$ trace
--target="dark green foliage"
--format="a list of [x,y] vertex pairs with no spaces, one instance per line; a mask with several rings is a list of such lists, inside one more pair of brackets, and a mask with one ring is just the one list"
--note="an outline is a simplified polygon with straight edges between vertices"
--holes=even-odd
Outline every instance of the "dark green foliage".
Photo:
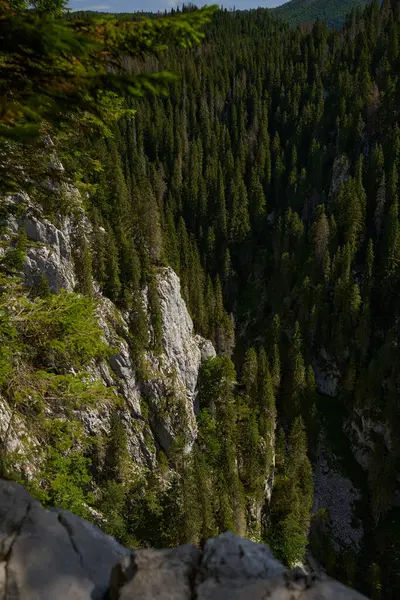
[[2,40],[0,81],[4,94],[0,109],[0,150],[2,155],[0,178],[2,192],[23,187],[33,188],[40,187],[38,177],[51,173],[54,180],[57,174],[54,165],[50,168],[39,162],[51,159],[50,140],[38,141],[43,133],[51,135],[56,129],[61,149],[72,136],[69,127],[84,135],[96,128],[106,135],[111,135],[108,125],[123,115],[133,115],[126,96],[136,97],[150,92],[157,93],[165,91],[173,76],[166,71],[153,73],[135,72],[125,61],[130,58],[130,63],[147,55],[158,55],[173,43],[185,48],[190,47],[202,39],[201,27],[210,19],[213,9],[186,12],[175,18],[168,16],[161,19],[147,19],[118,21],[116,17],[106,18],[90,13],[80,18],[67,18],[63,13],[65,1],[39,0],[33,3],[37,10],[28,10],[27,2],[2,2],[0,9],[0,36]]
[[[93,359],[101,359],[110,355],[113,351],[103,342],[102,334],[94,314],[94,302],[89,298],[63,292],[58,295],[51,295],[45,294],[32,300],[23,295],[19,286],[15,283],[10,282],[8,286],[0,291],[0,308],[2,320],[2,330],[4,337],[2,345],[4,350],[8,347],[12,350],[16,347],[27,347],[26,357],[37,367],[55,368],[62,372],[72,365],[78,368],[84,367]],[[11,304],[10,298],[14,298]]]
[[381,569],[377,563],[372,563],[370,566],[368,575],[369,585],[370,594],[371,600],[381,600],[382,596]]
[[105,523],[102,524],[102,529],[108,534],[123,542],[127,542],[126,533],[126,522],[125,509],[126,491],[123,486],[116,481],[111,479],[104,486],[102,492],[100,505],[101,507],[101,511],[105,518]]
[[[115,98],[107,97],[102,134],[77,116],[80,127],[58,130],[57,149],[67,170],[85,192],[84,204],[93,226],[91,239],[81,245],[83,273],[79,289],[90,294],[90,268],[103,293],[128,312],[130,320],[130,344],[139,374],[145,378],[144,350],[161,351],[161,315],[156,281],[159,270],[168,263],[179,273],[182,293],[194,321],[195,331],[213,340],[219,357],[204,364],[199,383],[198,437],[190,458],[183,455],[184,437],[179,436],[168,459],[161,455],[160,466],[167,483],[152,472],[137,478],[118,474],[118,457],[102,488],[109,531],[136,544],[174,544],[189,540],[198,541],[227,528],[268,540],[281,558],[290,564],[303,557],[309,528],[312,488],[309,458],[315,455],[320,427],[317,410],[316,375],[327,367],[337,368],[339,375],[337,406],[337,433],[342,435],[343,420],[377,424],[385,433],[373,439],[365,515],[365,570],[351,553],[336,561],[323,516],[311,529],[311,541],[326,558],[326,568],[379,597],[399,597],[396,560],[400,552],[396,527],[390,528],[399,467],[399,338],[400,248],[398,203],[400,154],[398,69],[399,63],[399,12],[395,2],[374,2],[350,15],[340,33],[320,23],[291,29],[265,11],[216,11],[201,48],[195,51],[172,47],[156,57],[160,68],[179,75],[170,85],[168,98],[141,96],[123,106],[138,111],[133,121],[117,102],[118,123],[105,119]],[[84,340],[39,316],[38,322],[53,334],[32,349],[32,360],[59,376],[75,361],[84,366],[91,358]],[[0,382],[7,382],[21,331],[7,316],[1,321]],[[82,327],[88,299],[49,298],[40,292],[37,307],[57,312],[60,302]],[[14,239],[1,265],[9,277],[22,265],[22,250]],[[310,21],[333,8],[333,20],[342,16],[337,2],[318,3],[318,15],[310,12],[315,3],[301,1]],[[33,170],[46,163],[44,149],[23,145],[23,156]],[[270,508],[265,505],[265,483],[271,473],[276,422],[276,475]],[[47,196],[42,206],[52,218],[74,208]],[[141,33],[149,27],[150,42],[167,35],[161,19],[139,25]],[[68,382],[46,378],[46,390],[61,388],[69,406]],[[143,299],[144,289],[150,309],[150,340]],[[261,507],[266,517],[262,528],[256,516]],[[12,159],[17,166],[20,147],[16,145]],[[129,63],[136,78],[140,63]],[[66,26],[53,21],[49,30]],[[293,10],[294,2],[277,11]],[[33,409],[40,412],[36,394]]]
[[[25,482],[35,495],[46,505],[62,507],[89,518],[88,506],[95,501],[91,491],[93,485],[88,437],[77,417],[79,412],[92,404],[102,403],[112,405],[115,401],[115,395],[98,381],[93,381],[85,371],[71,372],[71,367],[82,369],[92,361],[104,359],[110,355],[110,348],[102,341],[102,334],[94,315],[94,305],[91,299],[71,294],[50,295],[44,282],[35,289],[35,299],[28,299],[18,280],[2,279],[0,298],[0,333],[1,341],[0,364],[0,392],[10,409],[9,423],[1,438],[0,451],[3,469],[7,465],[5,474],[21,481],[21,476],[15,469],[15,462],[37,460],[40,466],[31,479]],[[29,435],[39,443],[32,446],[29,457],[15,457],[4,455],[9,433],[14,424],[25,418],[29,424]]]
[[273,14],[291,25],[309,25],[316,21],[326,21],[329,26],[337,28],[341,26],[345,21],[348,14],[353,10],[364,6],[369,0],[292,0],[273,10]]
[[123,483],[126,479],[129,460],[129,456],[127,448],[127,437],[125,429],[120,416],[117,412],[114,412],[111,419],[110,430],[106,444],[103,472],[106,478],[114,481],[119,484]]
[[217,495],[214,502],[214,514],[215,524],[218,531],[225,531],[229,529],[243,533],[244,519],[243,493],[236,462],[237,446],[236,448],[237,432],[236,411],[233,393],[236,377],[235,369],[231,361],[226,356],[206,361],[201,376],[200,401],[201,411],[199,417],[199,436],[198,443],[199,449],[205,457],[206,463],[211,469],[208,483]]
[[152,335],[151,344],[151,348],[158,354],[162,352],[162,319],[161,310],[157,287],[156,282],[154,277],[151,277],[148,283],[148,299],[151,318]]
[[104,292],[109,298],[115,302],[118,302],[121,289],[120,273],[118,251],[115,240],[115,236],[110,229],[107,236],[107,241],[106,245],[107,249],[105,264],[105,271]]
[[50,286],[48,280],[45,275],[41,272],[38,282],[33,286],[32,293],[35,296],[37,296],[42,298],[50,295],[51,291]]
[[78,291],[89,297],[93,296],[92,265],[92,258],[90,248],[85,234],[80,227],[78,231],[77,238],[74,245],[74,260],[75,270],[78,281]]
[[286,564],[291,565],[304,558],[310,521],[310,514],[313,498],[313,490],[311,466],[307,456],[307,443],[304,426],[301,418],[296,418],[289,432],[287,450],[283,449],[284,439],[281,432],[278,440],[277,469],[271,506],[271,516],[272,528],[267,533],[267,538],[276,555]]
[[4,257],[1,262],[1,267],[5,270],[10,274],[14,274],[18,273],[22,270],[25,260],[27,244],[27,239],[26,234],[24,230],[20,230],[16,238],[14,247],[8,249]]
[[253,348],[247,352],[241,375],[241,391],[236,392],[236,375],[232,362],[223,356],[207,361],[203,366],[200,383],[200,412],[198,418],[199,432],[194,455],[192,471],[196,485],[191,504],[193,510],[197,510],[201,525],[195,539],[205,539],[205,532],[220,532],[230,529],[242,533],[246,532],[261,539],[260,522],[253,514],[262,511],[265,501],[265,481],[271,475],[276,413],[274,395],[265,352],[258,357]]
[[321,509],[312,516],[309,536],[310,546],[313,555],[320,564],[331,573],[334,573],[337,561],[337,556],[333,546],[332,536],[329,525],[329,517],[328,513],[325,509]]
[[67,423],[55,420],[48,420],[43,423],[46,434],[46,461],[43,467],[39,490],[33,490],[45,505],[62,507],[84,517],[88,517],[87,505],[93,502],[91,495],[87,492],[88,486],[91,482],[90,468],[90,460],[83,455],[82,448],[77,447],[72,450],[73,444],[79,434],[79,426],[75,423]]

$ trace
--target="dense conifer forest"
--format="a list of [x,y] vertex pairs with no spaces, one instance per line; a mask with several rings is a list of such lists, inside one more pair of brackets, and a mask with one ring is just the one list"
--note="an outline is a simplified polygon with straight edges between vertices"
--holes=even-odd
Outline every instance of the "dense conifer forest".
[[354,9],[364,7],[368,0],[327,0],[323,2],[320,0],[291,0],[272,10],[273,14],[291,25],[296,25],[308,23],[312,23],[318,20],[325,22],[331,27],[337,28],[343,25],[348,14]]
[[[219,356],[204,365],[199,388],[198,436],[190,456],[183,454],[184,440],[176,439],[169,457],[160,453],[160,471],[172,470],[167,487],[152,473],[130,487],[126,485],[127,457],[125,434],[117,415],[106,446],[106,469],[88,475],[82,463],[76,489],[85,490],[91,476],[102,491],[100,507],[107,520],[107,531],[126,543],[161,546],[193,540],[199,542],[227,528],[266,542],[287,565],[305,558],[307,545],[330,573],[376,599],[399,597],[399,510],[393,507],[400,461],[399,350],[400,235],[399,206],[400,135],[399,126],[400,6],[396,0],[374,1],[362,10],[353,11],[340,31],[330,31],[326,24],[317,23],[307,32],[289,27],[265,10],[215,12],[202,45],[189,48],[173,46],[161,55],[146,56],[145,51],[127,60],[126,66],[133,77],[142,70],[175,72],[163,95],[145,94],[130,101],[136,117],[124,116],[103,135],[64,132],[56,152],[85,197],[85,209],[93,225],[91,250],[82,237],[79,292],[91,297],[93,275],[103,293],[119,307],[130,311],[132,343],[139,361],[145,348],[160,349],[161,324],[155,274],[160,266],[170,265],[180,276],[183,294],[198,333],[213,341]],[[386,424],[390,443],[377,435],[370,467],[363,475],[364,492],[360,512],[366,532],[360,553],[344,547],[335,552],[323,526],[323,514],[310,519],[313,496],[312,465],[328,401],[339,418],[339,428],[355,415]],[[316,392],[315,369],[323,353],[334,361],[341,374],[338,394],[329,400]],[[141,291],[147,285],[153,322],[151,340],[145,325]],[[265,501],[265,475],[275,471],[271,503]],[[21,240],[3,268],[11,269],[25,241]],[[48,199],[42,201],[50,218],[61,209]],[[63,301],[49,299],[45,289],[36,292],[46,303]],[[261,505],[262,519],[254,518],[255,507]],[[97,352],[105,352],[93,331]],[[57,500],[56,489],[48,502]],[[50,467],[57,472],[57,460]]]

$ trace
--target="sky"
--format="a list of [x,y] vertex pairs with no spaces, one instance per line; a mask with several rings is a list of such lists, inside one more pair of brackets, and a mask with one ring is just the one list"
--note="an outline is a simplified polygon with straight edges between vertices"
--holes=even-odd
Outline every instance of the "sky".
[[[74,10],[91,10],[109,12],[122,12],[149,11],[154,12],[168,10],[181,4],[181,2],[174,0],[70,0],[69,7]],[[222,5],[226,8],[249,9],[261,7],[269,8],[283,4],[286,0],[196,0],[193,4],[200,6],[214,4]]]

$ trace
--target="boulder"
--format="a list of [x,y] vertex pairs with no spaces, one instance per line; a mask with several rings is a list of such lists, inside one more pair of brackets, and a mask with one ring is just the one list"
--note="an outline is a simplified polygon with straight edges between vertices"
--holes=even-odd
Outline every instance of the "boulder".
[[140,550],[123,559],[113,569],[110,591],[110,600],[135,600],[139,598],[143,600],[190,600],[194,598],[201,600],[282,600],[365,600],[364,596],[323,575],[308,573],[301,569],[286,570],[273,556],[267,546],[246,540],[229,532],[206,542],[203,552],[190,545],[171,550]]
[[92,600],[100,600],[104,598],[109,586],[109,575],[112,567],[118,559],[128,552],[114,540],[92,525],[66,511],[58,510],[52,511],[46,510],[19,484],[8,481],[0,481],[0,589],[4,600],[53,600],[57,599]]
[[323,575],[307,573],[302,569],[289,570],[276,560],[266,546],[240,537],[228,532],[216,538],[208,540],[202,551],[191,544],[163,550],[142,549],[133,551],[122,546],[90,523],[62,509],[47,510],[20,485],[15,482],[0,480],[0,593],[4,600],[128,600],[216,600],[234,599],[239,600],[348,600],[366,600],[360,594]]
[[192,589],[196,571],[201,555],[200,550],[190,544],[176,548],[164,550],[153,550],[149,549],[138,551],[123,559],[112,571],[110,594],[110,600],[127,600],[134,598],[144,600],[150,600],[157,598],[168,600],[185,600],[192,597]]

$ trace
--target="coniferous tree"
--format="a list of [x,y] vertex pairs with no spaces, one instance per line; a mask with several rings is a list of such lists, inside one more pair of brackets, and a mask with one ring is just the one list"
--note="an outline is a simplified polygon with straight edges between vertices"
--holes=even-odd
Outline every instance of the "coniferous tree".
[[108,229],[107,234],[107,240],[106,244],[108,251],[107,250],[105,274],[106,278],[104,284],[104,293],[112,300],[116,302],[118,301],[121,288],[119,261],[118,252],[114,234],[111,229]]
[[[37,86],[42,74],[71,48],[61,21],[50,26],[61,37],[47,56],[49,22],[42,11],[43,36],[29,94],[21,98],[14,84],[28,81],[28,60],[14,82],[0,68],[8,109],[11,100],[39,111],[54,107],[56,118],[24,112],[12,113],[22,127],[42,120],[55,145],[44,148],[38,137],[32,146],[18,139],[12,153],[7,146],[0,170],[8,192],[46,179],[49,153],[57,152],[66,170],[54,180],[66,193],[35,192],[47,217],[56,224],[66,213],[72,220],[81,210],[63,186],[66,174],[82,192],[83,204],[92,224],[92,234],[85,236],[81,265],[130,320],[127,338],[137,373],[146,377],[147,354],[162,351],[162,326],[157,284],[167,263],[179,273],[182,294],[193,319],[195,332],[212,339],[219,354],[209,397],[200,408],[195,453],[184,463],[178,449],[168,466],[160,459],[160,468],[169,468],[167,492],[152,473],[126,491],[121,483],[108,482],[103,491],[110,531],[127,540],[129,528],[135,543],[175,544],[192,538],[196,543],[226,527],[260,536],[260,523],[253,517],[264,500],[263,484],[271,473],[275,422],[282,426],[276,440],[276,475],[266,535],[285,561],[290,562],[303,553],[308,517],[300,506],[300,497],[309,505],[310,490],[305,451],[300,414],[307,430],[308,452],[313,456],[320,428],[317,407],[337,403],[337,419],[344,399],[347,420],[362,414],[364,425],[376,422],[390,433],[390,453],[372,436],[369,507],[378,526],[364,541],[367,563],[381,565],[373,570],[388,597],[399,596],[393,564],[397,541],[375,542],[384,528],[397,471],[398,439],[397,322],[400,315],[397,300],[399,279],[398,190],[400,148],[397,73],[399,24],[393,2],[373,2],[363,11],[355,12],[339,33],[319,24],[294,30],[280,26],[267,11],[239,12],[217,11],[200,52],[189,52],[183,47],[168,50],[159,58],[162,69],[178,72],[180,77],[168,80],[168,97],[151,98],[147,93],[120,103],[121,85],[102,101],[91,89],[84,98],[76,78],[88,64],[80,52],[72,74],[78,109],[61,104],[59,73],[52,72],[46,101]],[[339,371],[337,397],[327,402],[316,393],[315,373],[324,371],[326,355]],[[16,276],[24,266],[29,246],[13,237],[0,265],[6,276]],[[233,355],[238,362],[246,349],[261,347],[267,352],[248,350],[237,385],[226,357]],[[188,36],[193,42],[194,25],[202,12],[187,10],[177,16],[188,20]],[[11,16],[19,32],[36,19],[34,12]],[[6,18],[0,26],[15,59],[16,43]],[[169,41],[166,25],[156,19],[149,27],[151,39],[160,22],[159,42]],[[348,568],[339,559],[337,575],[354,578],[352,557],[348,553]],[[109,91],[114,75],[100,58],[104,89]],[[0,124],[8,129],[14,121],[0,111]],[[79,282],[79,290],[90,294],[89,276]],[[365,583],[366,575],[359,570],[354,580]],[[107,44],[101,33],[98,41],[103,49]],[[20,182],[26,166],[29,180]],[[50,299],[48,288],[38,298]],[[126,59],[134,72],[137,64]]]
[[287,451],[284,447],[284,438],[281,431],[278,436],[279,450],[277,457],[277,473],[275,481],[271,507],[271,514],[272,524],[276,523],[269,535],[268,539],[275,553],[287,564],[293,564],[304,556],[307,542],[307,534],[309,525],[313,494],[311,465],[307,457],[307,443],[304,426],[301,418],[296,418],[290,430],[288,440]]
[[386,187],[385,174],[383,174],[380,185],[378,190],[376,202],[376,207],[374,215],[374,219],[377,239],[379,240],[381,233],[383,220],[384,210],[386,199]]
[[384,243],[384,279],[389,286],[397,281],[400,257],[400,235],[398,217],[398,205],[396,200],[389,210],[386,227]]

